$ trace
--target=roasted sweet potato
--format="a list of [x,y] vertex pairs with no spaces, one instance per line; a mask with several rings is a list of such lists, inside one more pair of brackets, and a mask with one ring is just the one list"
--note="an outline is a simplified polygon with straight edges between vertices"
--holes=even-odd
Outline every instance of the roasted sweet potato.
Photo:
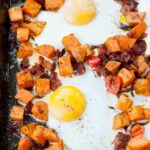
[[17,31],[17,38],[18,42],[24,42],[28,41],[29,37],[29,29],[25,28],[18,28]]
[[81,45],[79,41],[73,34],[70,34],[68,35],[64,37],[63,36],[62,42],[64,46],[66,51],[71,51],[72,47],[80,47]]
[[71,50],[71,52],[73,56],[76,60],[77,63],[84,62],[84,61],[86,54],[86,50],[81,48],[82,47],[72,47]]
[[31,150],[33,146],[33,144],[29,139],[22,137],[21,137],[18,144],[18,149],[16,150]]
[[136,79],[135,83],[134,84],[134,89],[136,93],[136,94],[146,96],[150,96],[150,81],[147,79]]
[[51,145],[47,148],[43,149],[46,150],[64,150],[64,146],[62,141],[55,143]]
[[45,78],[36,78],[36,93],[39,94],[46,94],[50,92],[50,80]]
[[32,75],[30,71],[28,70],[24,70],[19,72],[16,74],[16,76],[18,85],[20,89],[22,88],[26,88],[24,89],[28,88],[32,88],[34,85],[34,80]]
[[130,121],[130,122],[134,122],[139,120],[143,120],[145,116],[144,115],[144,110],[142,106],[133,106],[132,108],[127,111]]
[[14,121],[23,121],[24,115],[24,107],[18,106],[20,105],[16,105],[12,107],[14,108],[11,109],[10,115],[10,119]]
[[38,101],[35,103],[34,104],[31,111],[33,115],[37,118],[41,120],[46,121],[48,120],[48,104],[43,101]]
[[69,55],[65,55],[65,56],[60,57],[58,61],[58,66],[60,75],[63,76],[71,76],[73,74],[73,70],[71,62],[70,57]]
[[32,55],[33,53],[33,48],[32,43],[28,42],[24,42],[20,44],[17,55],[18,58],[24,58]]
[[121,64],[120,62],[114,61],[108,61],[106,65],[105,66],[106,69],[111,72],[114,73],[118,70]]
[[145,108],[144,111],[144,115],[146,120],[150,120],[150,109]]
[[9,17],[11,22],[20,22],[24,20],[24,19],[21,7],[13,7],[9,9],[8,8]]
[[147,28],[147,27],[146,23],[142,22],[140,23],[133,28],[128,32],[128,36],[133,38],[138,39],[143,35]]
[[55,49],[52,45],[48,45],[44,44],[44,45],[37,46],[35,49],[37,52],[49,58],[52,58],[53,57],[55,53]]
[[129,117],[127,113],[125,112],[119,114],[115,116],[114,115],[113,122],[113,130],[120,129],[125,127],[129,125],[130,123]]
[[95,53],[94,50],[89,46],[91,45],[85,44],[80,47],[84,50],[82,51],[86,51],[86,56],[90,56],[94,54]]
[[129,70],[125,68],[123,68],[119,71],[118,75],[122,80],[123,86],[125,87],[129,86],[132,82],[133,84],[134,78],[135,80],[135,76],[133,72],[134,71]]
[[135,137],[140,135],[144,135],[145,129],[143,125],[137,124],[132,127],[131,128],[130,130],[129,130],[132,137]]
[[38,14],[41,8],[41,5],[34,0],[26,0],[23,6],[22,11],[26,14],[33,18],[34,17]]
[[147,78],[150,82],[150,71],[149,71],[146,76],[146,80]]
[[64,0],[45,0],[45,9],[48,10],[53,10],[53,11],[57,10],[64,4]]
[[121,94],[116,105],[116,106],[119,110],[124,111],[128,110],[132,105],[133,103],[131,99],[127,96],[123,94]]
[[24,22],[23,27],[28,28],[32,34],[36,36],[40,35],[44,28],[46,24],[46,22],[39,21],[35,21],[37,22],[25,23]]
[[27,104],[34,99],[34,96],[31,92],[24,89],[23,89],[19,90],[20,91],[16,94],[15,99],[16,99],[26,104]]
[[45,69],[49,70],[50,71],[52,67],[52,66],[51,62],[45,59],[44,57],[40,56],[39,57],[39,64]]
[[127,16],[126,17],[127,23],[130,25],[135,25],[140,23],[143,22],[145,15],[145,13],[143,12],[129,12]]
[[43,132],[43,137],[50,142],[59,142],[60,140],[60,139],[54,129],[45,128]]

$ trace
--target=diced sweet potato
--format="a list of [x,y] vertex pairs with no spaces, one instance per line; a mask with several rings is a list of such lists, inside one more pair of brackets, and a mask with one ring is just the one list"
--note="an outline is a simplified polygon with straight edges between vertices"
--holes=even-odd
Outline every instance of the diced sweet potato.
[[149,71],[146,76],[146,80],[147,78],[150,82],[150,71]]
[[145,107],[144,111],[145,117],[146,120],[150,120],[150,109],[146,109]]
[[133,138],[129,141],[128,146],[131,150],[150,150],[150,141],[149,141],[146,139],[145,138],[143,135],[138,135],[140,136],[137,136]]
[[39,101],[35,103],[34,104],[31,111],[33,115],[37,118],[41,120],[46,121],[48,120],[48,104],[43,101]]
[[18,144],[18,150],[31,150],[33,146],[33,144],[29,139],[22,137],[21,137]]
[[23,121],[24,113],[24,107],[23,107],[16,105],[14,106],[13,107],[10,113],[10,119],[14,121]]
[[145,130],[144,126],[139,124],[135,124],[133,127],[132,126],[130,130],[129,130],[132,137],[135,137],[140,135],[144,135]]
[[81,48],[82,47],[72,47],[71,50],[71,52],[73,56],[76,60],[77,63],[84,62],[84,61],[86,54],[86,50]]
[[111,37],[107,39],[104,44],[107,49],[108,49],[110,53],[118,52],[122,50],[121,49],[119,45],[118,41],[115,37]]
[[32,43],[28,42],[24,42],[20,44],[17,55],[18,58],[24,58],[32,55],[33,53],[33,48]]
[[12,23],[11,26],[10,31],[13,33],[17,33],[17,29],[20,28],[20,23],[19,22],[17,23]]
[[94,50],[87,44],[85,44],[80,47],[85,51],[86,51],[86,56],[89,56],[94,54]]
[[106,69],[111,72],[114,73],[118,70],[121,64],[120,62],[114,61],[108,61],[106,65],[105,66]]
[[39,94],[46,94],[50,92],[50,80],[45,78],[36,78],[36,93]]
[[134,38],[138,39],[143,35],[147,28],[147,27],[146,23],[142,22],[140,23],[133,28],[128,32],[128,36]]
[[15,99],[16,99],[26,104],[27,104],[31,101],[33,100],[34,96],[31,92],[24,89],[22,89],[16,94]]
[[123,94],[121,94],[116,105],[116,106],[119,110],[124,111],[128,110],[132,105],[133,103],[131,99],[130,98]]
[[57,134],[54,129],[51,129],[45,128],[43,132],[43,137],[50,142],[56,142],[60,141],[60,140]]
[[49,58],[52,58],[54,56],[55,52],[55,48],[51,45],[44,45],[46,44],[38,46],[34,49],[37,51],[37,52]]
[[45,0],[45,9],[48,10],[54,10],[54,11],[59,9],[64,3],[64,0]]
[[31,33],[34,33],[32,34],[36,36],[40,35],[44,28],[46,24],[46,22],[38,21],[35,22],[27,23],[22,24],[24,25],[22,26],[29,29]]
[[9,17],[11,22],[19,22],[23,21],[24,17],[23,19],[23,15],[21,7],[15,7],[8,9]]
[[125,68],[123,68],[119,71],[118,75],[122,80],[123,86],[125,86],[125,87],[130,85],[134,80],[135,79],[135,75],[134,75],[133,71],[129,70]]
[[21,134],[22,134],[29,137],[30,139],[32,136],[33,130],[34,130],[37,125],[38,127],[38,124],[36,123],[32,123],[25,125],[21,127]]
[[150,81],[147,79],[137,79],[134,84],[134,89],[136,93],[136,94],[146,96],[150,96]]
[[129,12],[127,16],[126,15],[126,19],[129,25],[135,25],[139,23],[143,22],[145,15],[145,13],[143,12]]
[[34,85],[34,80],[32,75],[30,71],[28,70],[24,70],[19,72],[16,74],[17,81],[19,88],[26,88],[24,89],[28,88],[32,88]]
[[143,55],[139,56],[137,56],[136,60],[138,68],[137,69],[138,73],[141,74],[142,74],[147,70],[148,66],[145,59]]
[[18,28],[17,31],[17,38],[18,42],[24,42],[28,41],[29,37],[29,29],[25,28]]
[[120,129],[125,127],[129,125],[130,123],[129,117],[127,113],[125,112],[119,114],[115,116],[114,115],[113,124],[113,130]]
[[72,47],[80,47],[81,45],[78,39],[72,34],[71,34],[69,35],[68,35],[64,37],[63,36],[62,42],[64,46],[66,51],[71,51]]
[[72,64],[71,63],[70,56],[69,55],[65,55],[67,56],[60,57],[58,61],[58,64],[59,72],[61,76],[71,76],[73,73]]
[[45,69],[49,70],[50,71],[52,67],[52,66],[51,62],[45,59],[44,57],[40,56],[39,57],[39,64]]
[[134,122],[139,120],[143,120],[145,116],[144,115],[144,110],[142,106],[133,106],[132,108],[128,110],[128,113],[127,111],[130,121],[130,122]]
[[41,125],[37,125],[34,129],[32,133],[32,139],[36,142],[42,145],[44,145],[46,141],[46,140],[43,136],[43,131],[45,127]]
[[41,5],[34,0],[26,0],[22,9],[23,12],[33,18],[34,17],[38,14],[41,8]]
[[62,141],[61,141],[59,142],[58,142],[49,146],[50,147],[43,149],[46,150],[64,150],[64,146]]

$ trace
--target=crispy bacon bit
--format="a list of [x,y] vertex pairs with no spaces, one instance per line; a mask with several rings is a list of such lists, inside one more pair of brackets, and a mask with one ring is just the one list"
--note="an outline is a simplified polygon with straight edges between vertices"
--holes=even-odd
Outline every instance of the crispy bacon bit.
[[61,52],[58,48],[55,52],[55,56],[58,58],[63,56],[65,53],[65,49],[62,49]]
[[31,114],[31,110],[33,105],[32,102],[30,102],[26,105],[25,110],[25,114]]
[[29,68],[30,65],[29,62],[28,58],[23,58],[20,64],[21,69],[23,70]]
[[81,75],[84,74],[86,70],[85,71],[85,67],[83,63],[79,63],[78,65],[77,63],[77,69],[75,74],[77,75]]
[[31,71],[32,74],[38,76],[42,75],[44,72],[44,68],[40,65],[37,63],[36,62],[34,66],[32,66]]

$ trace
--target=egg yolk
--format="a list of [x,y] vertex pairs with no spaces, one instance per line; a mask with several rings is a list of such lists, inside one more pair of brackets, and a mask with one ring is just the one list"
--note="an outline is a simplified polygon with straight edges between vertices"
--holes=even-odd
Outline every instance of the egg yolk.
[[49,111],[52,116],[58,120],[63,121],[72,121],[81,117],[85,110],[86,106],[86,102],[84,96],[81,91],[76,88],[72,86],[63,86],[55,91],[50,97],[49,102]]
[[96,15],[96,8],[95,4],[93,0],[69,0],[67,4],[66,3],[65,19],[69,22],[73,24],[84,24],[88,23],[94,19]]

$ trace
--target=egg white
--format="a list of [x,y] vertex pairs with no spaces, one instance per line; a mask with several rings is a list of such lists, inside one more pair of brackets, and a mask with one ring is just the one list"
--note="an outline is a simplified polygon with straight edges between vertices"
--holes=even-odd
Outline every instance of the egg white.
[[[47,125],[55,129],[63,140],[68,150],[113,150],[113,140],[116,133],[115,131],[112,131],[112,121],[113,117],[116,113],[115,111],[109,108],[109,106],[115,106],[117,100],[116,96],[107,93],[105,87],[103,78],[96,78],[90,68],[86,67],[87,69],[85,74],[81,76],[71,78],[67,77],[65,78],[61,78],[63,85],[70,85],[74,86],[83,92],[85,96],[87,102],[87,106],[85,112],[81,118],[72,122],[61,122],[55,119],[50,115],[48,120]],[[97,9],[97,15],[95,19],[90,23],[86,25],[80,26],[70,24],[66,22],[63,16],[65,6],[60,9],[57,13],[44,11],[41,11],[36,20],[44,21],[48,22],[42,34],[36,38],[33,42],[39,45],[42,44],[51,44],[57,48],[61,49],[63,48],[61,40],[62,40],[62,37],[71,33],[75,34],[81,42],[82,44],[86,43],[91,44],[98,44],[102,43],[110,36],[118,34],[127,34],[121,30],[116,26],[119,20],[120,10],[120,6],[112,0],[95,0]],[[140,0],[139,10],[148,12],[146,19],[146,22],[150,22],[150,1],[144,0]],[[38,61],[38,54],[34,52],[34,55],[30,57],[30,62],[33,66],[33,63]],[[143,104],[143,97],[138,97],[134,99],[135,104]],[[147,37],[148,47],[147,53],[150,53],[150,38]],[[150,138],[150,128],[147,127],[146,132],[146,136]],[[47,102],[51,93],[41,99]],[[150,106],[147,100],[146,103],[147,107],[150,107]],[[150,28],[148,28],[147,32],[150,33]]]

